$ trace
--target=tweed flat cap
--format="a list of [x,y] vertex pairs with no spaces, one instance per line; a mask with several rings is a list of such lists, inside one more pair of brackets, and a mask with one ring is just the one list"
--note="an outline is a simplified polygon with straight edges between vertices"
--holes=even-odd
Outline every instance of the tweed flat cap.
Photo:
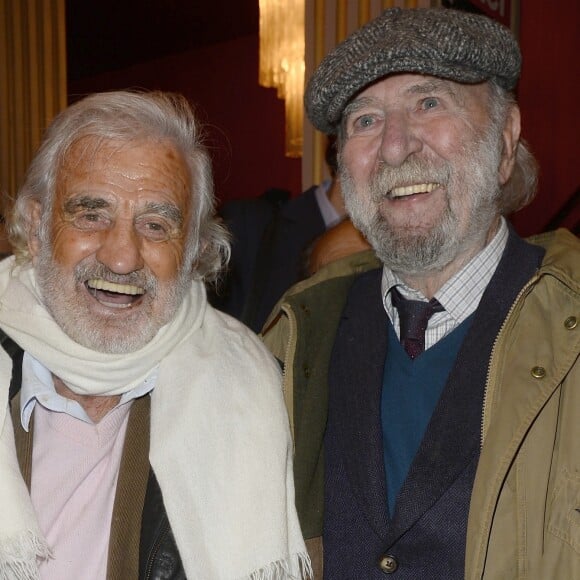
[[471,84],[493,79],[497,84],[507,90],[513,89],[519,77],[521,65],[521,54],[517,43],[509,29],[484,16],[450,9],[407,9],[391,8],[355,32],[330,52],[317,67],[306,88],[305,103],[307,115],[316,128],[328,134],[336,133],[345,107],[352,97],[374,81],[393,73],[419,73]]

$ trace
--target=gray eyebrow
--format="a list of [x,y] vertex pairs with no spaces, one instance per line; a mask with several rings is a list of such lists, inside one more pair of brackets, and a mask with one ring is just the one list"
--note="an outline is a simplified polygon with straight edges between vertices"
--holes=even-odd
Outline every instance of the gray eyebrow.
[[445,81],[441,79],[433,79],[411,85],[406,92],[417,93],[422,94],[444,90],[442,91],[448,92],[449,88],[449,84]]
[[361,98],[356,98],[348,104],[345,108],[343,112],[343,119],[347,119],[352,114],[377,101],[376,100],[368,97],[359,97]]
[[424,95],[434,93],[444,93],[450,96],[455,102],[459,103],[462,101],[450,81],[447,81],[443,79],[433,79],[413,85],[406,90],[406,93],[413,94]]
[[107,207],[110,207],[110,203],[106,199],[84,195],[82,196],[74,197],[67,200],[64,205],[65,212],[72,213],[80,209],[99,209]]
[[[174,204],[162,202],[147,202],[144,207],[139,213],[152,213],[166,218],[181,227],[184,222],[184,218],[182,210]],[[111,207],[110,202],[103,198],[86,195],[83,195],[71,198],[65,202],[64,207],[65,211],[72,214],[79,210],[89,209],[90,210],[107,208]]]
[[[441,92],[448,94],[457,102],[462,101],[450,82],[443,79],[430,79],[411,86],[404,91],[408,94],[427,94]],[[360,97],[353,100],[344,108],[342,119],[345,120],[352,114],[376,102],[375,99],[368,97]]]
[[161,202],[147,202],[142,213],[153,213],[166,218],[182,227],[184,222],[184,218],[182,210],[174,204]]

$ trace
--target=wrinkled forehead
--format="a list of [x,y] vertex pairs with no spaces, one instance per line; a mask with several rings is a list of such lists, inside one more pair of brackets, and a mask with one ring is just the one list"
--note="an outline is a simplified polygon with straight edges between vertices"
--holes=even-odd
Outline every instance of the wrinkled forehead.
[[176,148],[168,141],[161,141],[150,138],[143,138],[127,140],[115,138],[109,138],[96,135],[85,135],[74,140],[61,150],[58,161],[57,169],[58,173],[79,169],[88,171],[100,164],[108,164],[117,154],[127,151],[154,148],[161,152],[172,150],[177,154]]
[[149,203],[156,201],[173,204],[184,213],[189,213],[191,202],[191,178],[186,160],[172,142],[147,139],[132,141],[96,138],[91,136],[80,139],[71,145],[63,157],[57,174],[56,185],[56,196],[60,201],[74,195],[85,195],[124,199],[141,199]]
[[446,95],[459,103],[466,103],[469,99],[483,104],[487,103],[490,95],[490,86],[488,81],[476,83],[464,83],[429,75],[401,72],[382,77],[362,88],[348,100],[342,113],[343,116],[354,103],[370,98],[379,100],[389,97],[393,98],[418,97],[434,95]]

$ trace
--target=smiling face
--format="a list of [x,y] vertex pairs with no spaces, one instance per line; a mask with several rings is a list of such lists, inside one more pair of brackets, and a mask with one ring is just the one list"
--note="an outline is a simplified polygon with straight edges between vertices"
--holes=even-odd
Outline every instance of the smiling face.
[[381,260],[402,276],[446,271],[448,278],[485,245],[496,228],[498,217],[496,202],[500,186],[510,175],[513,162],[513,151],[519,135],[519,115],[511,111],[504,127],[490,122],[489,88],[486,84],[466,85],[416,74],[404,74],[388,77],[372,85],[358,95],[347,107],[344,114],[340,177],[347,208],[354,222],[372,244]]
[[189,171],[183,158],[169,142],[147,140],[131,143],[85,138],[73,145],[59,170],[47,241],[34,237],[42,216],[39,205],[33,206],[33,224],[29,243],[37,278],[46,306],[62,329],[76,342],[100,352],[132,352],[147,344],[162,326],[171,320],[191,283],[191,266],[184,263],[191,210]]

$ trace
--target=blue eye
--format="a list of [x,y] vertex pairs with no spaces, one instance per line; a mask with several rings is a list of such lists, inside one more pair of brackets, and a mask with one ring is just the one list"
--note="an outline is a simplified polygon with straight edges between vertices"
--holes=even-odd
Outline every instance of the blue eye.
[[371,126],[372,125],[374,120],[372,116],[370,115],[364,115],[357,119],[356,125],[362,128],[366,128]]
[[373,135],[379,130],[384,119],[384,114],[376,107],[365,107],[364,110],[355,110],[347,114],[345,124],[348,135],[359,135],[364,136],[369,135]]
[[439,100],[433,97],[429,97],[429,98],[424,99],[421,104],[423,109],[426,110],[432,109],[439,105]]

